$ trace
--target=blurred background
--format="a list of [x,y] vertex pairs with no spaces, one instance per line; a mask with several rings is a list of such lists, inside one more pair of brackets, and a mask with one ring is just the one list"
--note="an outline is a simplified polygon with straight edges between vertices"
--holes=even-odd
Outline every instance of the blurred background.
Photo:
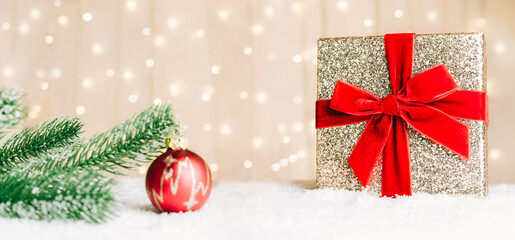
[[[25,104],[30,107],[29,120],[24,123],[25,127],[58,115],[77,115],[83,120],[87,137],[105,130],[149,106],[164,101],[172,101],[180,120],[187,126],[191,149],[201,155],[210,165],[216,180],[309,180],[315,177],[315,150],[314,105],[316,97],[316,50],[318,38],[371,35],[399,32],[431,33],[480,31],[486,33],[488,66],[488,92],[490,100],[489,157],[489,177],[491,183],[515,182],[515,140],[511,138],[515,133],[515,93],[515,57],[515,1],[505,0],[319,0],[189,0],[0,0],[0,80],[2,86],[18,86],[26,91]],[[144,175],[147,167],[142,167],[131,175]]]

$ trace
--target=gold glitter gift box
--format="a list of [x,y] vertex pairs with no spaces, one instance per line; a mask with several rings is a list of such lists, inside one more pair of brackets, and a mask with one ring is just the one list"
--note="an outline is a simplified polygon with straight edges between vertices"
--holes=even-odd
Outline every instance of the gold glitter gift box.
[[[458,120],[469,126],[470,131],[469,160],[462,160],[459,156],[414,130],[408,125],[408,133],[411,170],[411,185],[413,193],[448,194],[457,194],[487,196],[487,146],[486,123],[481,121],[467,120]],[[332,98],[336,83],[340,80],[365,90],[379,97],[383,98],[392,92],[385,54],[384,36],[324,38],[318,40],[318,63],[317,100]],[[485,41],[483,33],[458,33],[454,34],[422,34],[413,36],[413,76],[425,70],[444,64],[452,75],[460,90],[486,91]],[[363,186],[359,181],[347,161],[368,122],[361,123],[317,129],[316,156],[317,167],[316,174],[316,183],[319,188],[331,188],[353,190],[364,190]],[[381,194],[381,166],[380,161],[375,168],[369,192]]]

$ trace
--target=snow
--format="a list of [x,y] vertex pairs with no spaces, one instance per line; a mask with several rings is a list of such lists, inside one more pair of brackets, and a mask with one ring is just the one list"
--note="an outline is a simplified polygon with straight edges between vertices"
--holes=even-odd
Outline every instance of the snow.
[[0,218],[0,239],[89,239],[271,239],[372,239],[380,237],[384,239],[445,239],[457,238],[462,239],[512,239],[515,234],[515,184],[490,185],[490,194],[485,200],[472,197],[418,194],[414,196],[394,199],[380,198],[365,192],[354,192],[334,190],[321,190],[294,184],[266,182],[223,182],[215,184],[209,200],[199,211],[175,214],[157,213],[146,196],[143,178],[126,178],[121,180],[116,194],[120,203],[117,207],[117,216],[103,224],[90,224],[79,221],[55,221],[49,222],[20,219]]

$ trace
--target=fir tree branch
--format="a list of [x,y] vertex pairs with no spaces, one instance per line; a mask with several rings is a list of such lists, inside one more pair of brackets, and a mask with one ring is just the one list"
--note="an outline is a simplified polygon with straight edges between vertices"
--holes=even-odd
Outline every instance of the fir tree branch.
[[0,90],[0,140],[4,137],[9,129],[17,125],[26,118],[26,113],[28,109],[21,107],[21,100],[23,96],[22,91],[17,88],[8,88],[2,87]]
[[182,135],[182,129],[179,124],[175,122],[173,110],[170,104],[161,104],[147,109],[135,116],[107,131],[94,136],[77,151],[75,155],[71,157],[72,164],[70,166],[86,169],[96,168],[110,173],[124,175],[118,171],[119,167],[129,169],[138,165],[142,162],[155,159],[159,155],[166,150],[165,141],[166,137],[178,136]]
[[114,197],[111,189],[115,181],[92,170],[84,171],[79,172],[77,169],[70,169],[32,174],[25,172],[13,171],[8,174],[4,174],[0,176],[0,184],[2,188],[0,191],[0,216],[4,217],[19,218],[26,218],[40,220],[68,219],[77,220],[84,220],[95,223],[102,222],[112,215],[111,208],[114,202]]
[[152,160],[165,150],[165,138],[170,137],[175,137],[183,135],[183,129],[174,119],[174,114],[170,104],[164,104],[149,108],[141,113],[105,132],[94,136],[85,144],[79,135],[82,124],[75,118],[59,118],[24,131],[10,138],[0,151],[0,216],[49,220],[58,219],[64,219],[85,220],[91,222],[101,222],[111,215],[110,206],[114,200],[111,190],[113,180],[100,174],[99,170],[120,175],[119,168],[130,168],[139,165],[142,161]]
[[82,125],[78,118],[58,117],[50,121],[45,122],[41,124],[25,130],[9,138],[0,150],[0,173],[8,171],[9,168],[21,162],[26,162],[29,157],[39,157],[46,153],[52,149],[66,146],[72,144],[81,132]]
[[26,162],[14,166],[10,168],[10,171],[32,172],[36,172],[53,171],[68,168],[70,164],[69,160],[80,147],[84,140],[83,136],[80,136],[69,140],[74,142],[64,147],[60,147],[48,150],[47,152],[38,157],[33,157],[29,158]]

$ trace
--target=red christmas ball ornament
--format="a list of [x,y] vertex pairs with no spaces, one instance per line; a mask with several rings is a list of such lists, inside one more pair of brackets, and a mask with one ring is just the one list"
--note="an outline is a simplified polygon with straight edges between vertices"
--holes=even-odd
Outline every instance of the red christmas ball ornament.
[[212,188],[211,173],[204,160],[199,156],[193,152],[186,149],[178,148],[173,149],[169,148],[166,152],[159,156],[151,165],[148,170],[146,177],[146,190],[152,204],[162,212],[176,212],[195,211],[202,207],[209,197]]

